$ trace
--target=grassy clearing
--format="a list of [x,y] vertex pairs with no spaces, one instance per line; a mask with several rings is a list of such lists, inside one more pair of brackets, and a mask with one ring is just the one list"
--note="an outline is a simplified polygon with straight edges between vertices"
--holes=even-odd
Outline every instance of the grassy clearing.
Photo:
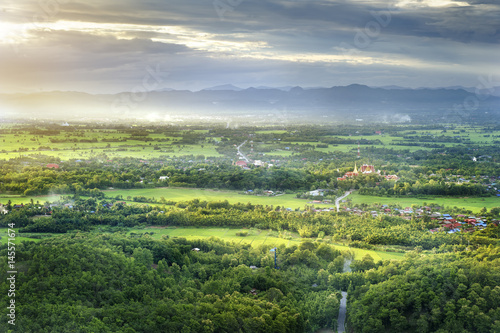
[[30,200],[33,199],[34,203],[38,203],[42,204],[46,202],[46,201],[50,202],[54,202],[59,200],[61,196],[59,195],[36,196],[32,196],[10,195],[0,195],[0,203],[5,205],[6,204],[7,204],[9,200],[14,204],[25,204],[30,203]]
[[443,207],[455,207],[455,206],[476,212],[485,207],[489,209],[496,207],[500,207],[500,198],[496,197],[476,198],[477,197],[466,198],[444,197],[436,197],[430,196],[426,199],[422,199],[406,197],[399,198],[391,197],[382,197],[363,195],[361,195],[354,193],[347,197],[355,204],[360,204],[364,203],[369,205],[376,204],[394,204],[396,203],[406,207],[415,204],[422,207],[424,203],[429,204],[433,203]]
[[[295,209],[299,208],[302,209],[308,204],[309,200],[295,198],[295,194],[285,194],[277,196],[259,196],[242,194],[237,191],[227,191],[206,189],[184,188],[167,188],[138,189],[122,190],[110,190],[104,191],[108,197],[114,197],[121,195],[126,202],[133,203],[126,198],[128,197],[143,196],[149,198],[154,198],[158,201],[162,196],[167,200],[176,202],[183,201],[188,201],[196,198],[201,200],[210,201],[222,201],[227,200],[230,204],[241,203],[245,204],[250,203],[256,205],[269,205]],[[392,197],[382,197],[362,195],[354,193],[347,197],[352,203],[357,205],[365,203],[369,205],[378,204],[392,204],[397,203],[405,207],[415,204],[419,206],[434,203],[444,207],[453,207],[455,206],[476,212],[485,206],[488,210],[494,207],[500,207],[500,198],[496,197],[477,198],[473,197],[469,198],[437,197],[430,196],[424,199],[405,197],[398,198]],[[0,203],[5,204],[10,200],[13,204],[28,203],[32,199],[36,202],[43,203],[47,201],[52,202],[56,201],[60,199],[60,195],[40,196],[25,197],[17,195],[0,195]],[[334,207],[334,203],[328,204],[314,204],[314,206],[323,208],[330,207]]]
[[[125,200],[127,197],[142,196],[158,200],[163,196],[166,200],[179,201],[187,201],[197,198],[201,200],[212,201],[219,201],[228,200],[230,204],[239,203],[245,204],[249,202],[253,204],[280,206],[293,209],[298,208],[303,208],[308,202],[308,200],[300,199],[296,198],[294,194],[285,194],[277,196],[259,196],[242,194],[236,191],[224,191],[205,189],[175,188],[155,188],[151,189],[110,190],[104,191],[108,197],[114,197],[121,194]],[[331,204],[321,204],[317,206],[326,207],[335,205]]]
[[[23,241],[32,241],[37,242],[41,240],[42,239],[35,238],[31,238],[19,235],[17,227],[16,229],[15,227],[15,233],[16,235],[13,242],[11,239],[10,241],[17,245],[18,244],[19,244]],[[8,230],[10,229],[6,228],[0,228],[0,245],[3,245],[8,243],[9,239]],[[38,234],[40,233],[34,234],[35,233],[29,235],[40,235],[50,237],[54,235],[52,234]]]
[[[213,237],[219,238],[225,241],[232,242],[239,244],[249,244],[253,247],[264,245],[271,247],[283,245],[287,246],[299,245],[302,240],[296,233],[286,232],[285,238],[280,238],[278,232],[270,230],[262,230],[253,228],[249,229],[227,228],[201,228],[179,227],[167,227],[163,228],[155,227],[149,227],[140,229],[133,229],[128,232],[128,236],[132,233],[140,234],[148,232],[155,232],[151,237],[155,239],[160,239],[165,235],[172,237],[180,237],[188,239],[201,239]],[[355,253],[355,258],[360,259],[367,254],[371,255],[375,261],[396,259],[394,260],[400,260],[404,257],[404,253],[400,253],[379,251],[351,248],[347,246],[339,244],[332,244],[338,249],[342,251],[350,250]],[[237,236],[237,232],[248,232],[248,236]]]

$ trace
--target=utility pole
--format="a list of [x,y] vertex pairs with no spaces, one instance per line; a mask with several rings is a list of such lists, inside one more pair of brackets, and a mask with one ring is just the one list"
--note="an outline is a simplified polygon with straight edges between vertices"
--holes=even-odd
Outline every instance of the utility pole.
[[279,269],[279,267],[277,267],[277,247],[275,247],[271,249],[270,252],[274,252],[274,267],[275,269]]

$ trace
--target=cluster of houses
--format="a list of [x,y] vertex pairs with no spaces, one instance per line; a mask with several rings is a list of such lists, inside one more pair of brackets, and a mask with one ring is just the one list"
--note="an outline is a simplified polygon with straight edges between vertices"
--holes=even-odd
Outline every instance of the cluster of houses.
[[[363,215],[368,213],[373,217],[384,215],[402,217],[403,219],[410,220],[414,217],[418,219],[428,216],[431,220],[435,220],[440,226],[429,231],[433,233],[441,231],[446,231],[447,233],[464,232],[472,232],[476,230],[480,230],[485,228],[490,224],[497,226],[500,224],[500,220],[493,219],[489,221],[485,216],[479,216],[479,217],[460,214],[453,216],[449,214],[433,211],[432,207],[426,206],[414,209],[410,207],[400,208],[391,208],[387,205],[382,205],[379,210],[373,210],[369,211],[356,207],[344,207],[342,211],[357,215]],[[336,207],[316,208],[312,207],[311,211],[316,213],[325,212],[336,212]],[[332,202],[329,200],[315,200],[308,203],[317,204],[327,204]],[[288,208],[287,210],[292,210]]]
[[[447,233],[454,233],[463,231],[466,232],[472,232],[476,230],[480,230],[486,228],[488,224],[486,217],[467,216],[462,214],[457,215],[454,217],[449,214],[442,214],[441,216],[436,218],[441,227],[429,230],[433,233],[440,231],[447,231]],[[499,221],[493,220],[490,222],[497,226]]]
[[274,165],[258,160],[250,161],[248,162],[244,160],[239,160],[235,162],[233,162],[233,165],[238,166],[245,170],[250,170],[249,164],[256,166],[254,167],[271,167]]

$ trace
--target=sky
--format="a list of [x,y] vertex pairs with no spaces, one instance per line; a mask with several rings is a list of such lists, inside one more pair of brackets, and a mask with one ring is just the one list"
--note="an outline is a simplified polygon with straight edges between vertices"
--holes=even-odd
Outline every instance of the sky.
[[125,91],[157,90],[170,88],[196,91],[217,85],[232,84],[243,88],[265,86],[333,87],[357,83],[372,86],[435,87],[500,85],[500,0],[390,0],[386,1],[342,0],[114,0],[2,0],[0,7],[0,92],[78,91],[92,93],[115,93]]

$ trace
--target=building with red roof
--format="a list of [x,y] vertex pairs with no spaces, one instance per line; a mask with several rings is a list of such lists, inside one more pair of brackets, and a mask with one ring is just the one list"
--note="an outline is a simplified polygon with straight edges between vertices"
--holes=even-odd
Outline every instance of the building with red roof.
[[248,163],[242,160],[240,160],[234,163],[234,165],[238,166],[244,168],[242,167],[247,167],[248,165],[246,164]]

